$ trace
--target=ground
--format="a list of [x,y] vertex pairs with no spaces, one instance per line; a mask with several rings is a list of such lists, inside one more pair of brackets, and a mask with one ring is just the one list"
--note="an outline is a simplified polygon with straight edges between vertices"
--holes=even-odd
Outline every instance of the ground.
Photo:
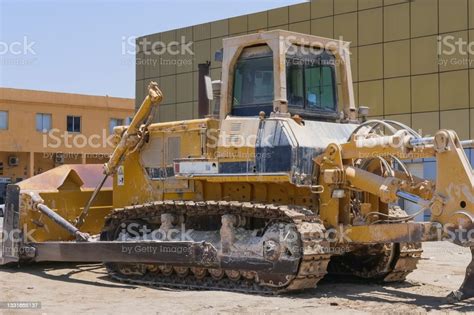
[[424,245],[425,251],[418,270],[411,274],[405,284],[387,285],[325,281],[316,288],[303,293],[284,296],[263,296],[211,291],[184,291],[145,287],[117,283],[108,278],[102,265],[64,264],[41,264],[19,269],[15,267],[0,268],[0,303],[25,301],[41,303],[41,310],[13,310],[0,309],[0,314],[30,314],[41,313],[46,314],[69,313],[121,314],[128,313],[159,314],[163,313],[172,314],[192,313],[197,314],[230,314],[237,313],[278,314],[318,312],[331,313],[386,313],[390,314],[413,313],[437,313],[474,312],[474,300],[452,305],[446,303],[445,296],[459,287],[463,280],[465,269],[471,258],[468,250],[446,243],[434,243]]

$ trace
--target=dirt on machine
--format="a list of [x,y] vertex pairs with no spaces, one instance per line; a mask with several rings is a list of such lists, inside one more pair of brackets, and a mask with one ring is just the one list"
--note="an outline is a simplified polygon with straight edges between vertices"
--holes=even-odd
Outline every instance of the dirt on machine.
[[[367,120],[368,108],[355,105],[348,42],[278,30],[223,39],[222,77],[217,81],[206,80],[208,95],[214,91],[212,106],[207,115],[198,119],[158,123],[152,121],[164,96],[156,83],[151,82],[145,99],[129,125],[115,128],[116,148],[106,165],[65,165],[8,187],[0,257],[0,265],[39,262],[104,262],[110,277],[123,282],[175,288],[221,290],[263,294],[287,293],[315,288],[325,276],[354,277],[368,281],[401,282],[416,268],[421,256],[423,242],[449,240],[474,251],[474,172],[464,150],[474,145],[472,140],[460,140],[454,130],[440,130],[432,136],[423,136],[402,123],[388,120]],[[425,158],[436,159],[437,175],[435,180],[419,178],[410,173],[406,162]],[[463,286],[448,297],[452,302],[474,297],[474,264],[470,263]],[[400,206],[402,200],[417,204],[420,211],[409,215]],[[431,213],[430,222],[415,222],[413,218],[424,212]]]

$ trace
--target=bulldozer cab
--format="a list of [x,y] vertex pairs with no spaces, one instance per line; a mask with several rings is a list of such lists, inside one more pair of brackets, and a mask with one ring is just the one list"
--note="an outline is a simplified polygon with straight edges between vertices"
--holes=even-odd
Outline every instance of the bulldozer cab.
[[298,115],[303,118],[313,120],[338,121],[341,117],[340,111],[343,111],[345,120],[353,120],[355,116],[355,109],[348,43],[314,36],[278,30],[230,38],[224,40],[224,50],[222,84],[222,98],[220,104],[221,120],[228,114],[235,116],[256,116],[263,111],[267,116],[272,113],[287,115]]

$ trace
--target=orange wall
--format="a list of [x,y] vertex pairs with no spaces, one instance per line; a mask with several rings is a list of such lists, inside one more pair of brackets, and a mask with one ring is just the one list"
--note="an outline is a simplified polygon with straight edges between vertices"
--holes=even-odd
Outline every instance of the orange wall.
[[[0,173],[0,177],[7,177],[11,178],[15,180],[19,178],[25,179],[29,177],[29,153],[19,152],[20,153],[14,152],[0,152],[0,162],[3,162],[3,174]],[[8,165],[8,157],[13,154],[19,158],[19,165],[14,167]]]
[[[0,110],[9,112],[9,130],[0,130],[0,151],[21,152],[52,152],[75,153],[110,153],[112,148],[102,145],[102,139],[109,135],[109,122],[111,118],[125,119],[134,114],[134,100],[118,98],[59,93],[5,89],[0,89]],[[56,139],[45,135],[41,132],[36,131],[35,117],[37,113],[45,113],[52,114],[52,128],[60,130],[52,134],[56,137],[62,137],[66,129],[66,119],[67,115],[81,116],[81,134],[69,134],[68,140],[60,139],[60,148],[50,147],[57,143]],[[100,136],[89,141],[94,145],[99,143],[101,147],[95,148],[84,144],[88,144],[83,140],[94,135]],[[72,137],[76,137],[76,142],[80,146],[74,146],[74,142]],[[68,142],[71,147],[66,146]],[[102,135],[105,129],[105,136]]]
[[[106,159],[97,158],[97,156],[103,157],[111,153],[113,148],[107,144],[105,140],[109,135],[109,122],[111,118],[121,119],[125,120],[134,114],[134,100],[104,96],[95,96],[0,88],[0,111],[8,111],[8,130],[0,130],[0,162],[3,162],[3,174],[0,175],[13,178],[27,178],[31,171],[34,175],[55,167],[54,153],[63,153],[65,157],[65,164],[77,164],[83,162],[82,154],[93,154],[85,159],[87,163],[105,163]],[[51,136],[36,130],[36,113],[52,114],[52,129]],[[81,134],[67,133],[67,115],[81,116]],[[11,154],[20,158],[20,165],[15,167],[8,166],[8,158]],[[30,152],[34,153],[34,168],[30,170]]]

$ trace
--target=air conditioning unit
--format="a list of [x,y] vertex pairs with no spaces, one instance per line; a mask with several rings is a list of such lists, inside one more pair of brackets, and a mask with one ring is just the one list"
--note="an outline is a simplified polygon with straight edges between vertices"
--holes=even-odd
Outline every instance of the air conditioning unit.
[[8,159],[8,165],[11,166],[18,166],[19,164],[19,158],[16,156],[9,156]]
[[64,164],[64,155],[62,154],[55,154],[55,164],[60,164],[60,165]]

